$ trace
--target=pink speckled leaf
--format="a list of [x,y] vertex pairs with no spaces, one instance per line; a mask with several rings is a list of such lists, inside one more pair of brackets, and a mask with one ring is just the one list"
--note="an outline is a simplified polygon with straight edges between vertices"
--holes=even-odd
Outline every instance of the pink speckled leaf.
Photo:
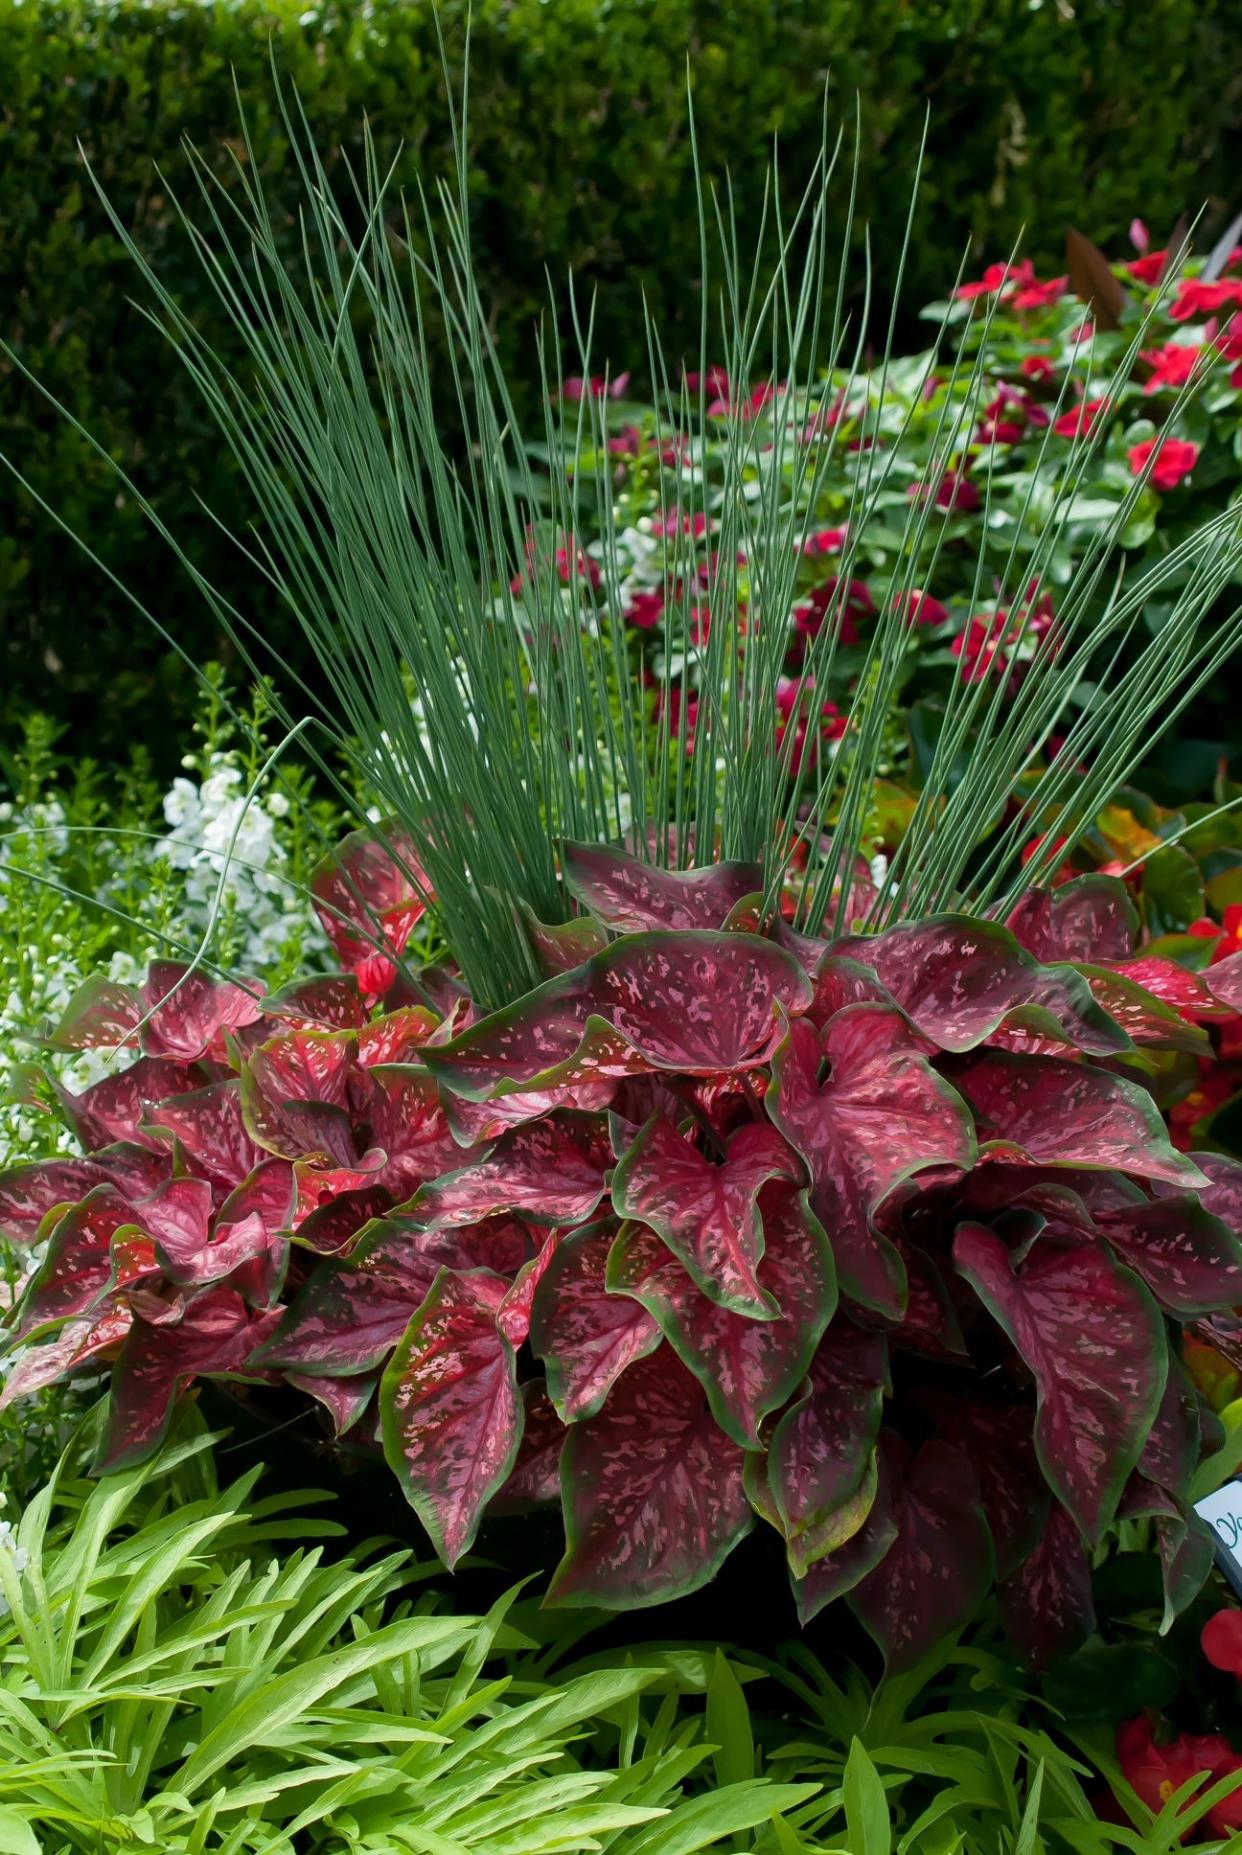
[[1207,987],[1216,1000],[1233,1012],[1242,1012],[1242,951],[1228,956],[1209,968],[1205,976]]
[[545,1090],[507,1094],[490,1101],[476,1102],[443,1091],[442,1105],[454,1138],[460,1146],[467,1147],[490,1141],[559,1109],[598,1113],[610,1107],[619,1086],[614,1078],[581,1081]]
[[524,1126],[498,1140],[489,1152],[424,1186],[410,1202],[410,1215],[429,1230],[472,1222],[499,1212],[518,1213],[537,1222],[571,1224],[589,1217],[603,1198],[610,1155],[599,1122],[591,1117],[561,1115]]
[[405,1065],[417,1061],[417,1054],[443,1021],[435,1013],[423,1006],[406,1006],[363,1025],[358,1034],[358,1061],[368,1069],[383,1065]]
[[1128,960],[1138,939],[1139,915],[1122,881],[1091,873],[1051,890],[1032,890],[1022,897],[1005,922],[1022,946],[1044,963],[1066,960],[1101,964]]
[[312,1397],[324,1407],[332,1422],[334,1433],[339,1439],[355,1427],[368,1408],[379,1384],[379,1372],[347,1377],[313,1376],[289,1372],[283,1375],[286,1383]]
[[618,1162],[611,1184],[613,1208],[620,1217],[642,1221],[658,1234],[704,1294],[724,1307],[757,1320],[772,1319],[776,1311],[771,1295],[760,1288],[756,1273],[765,1245],[759,1206],[760,1189],[771,1179],[799,1182],[803,1171],[796,1155],[773,1126],[747,1124],[733,1137],[723,1164],[714,1164],[662,1114],[649,1120]]
[[579,902],[615,932],[629,934],[660,928],[677,931],[721,929],[735,906],[764,888],[761,867],[743,862],[724,862],[698,869],[669,871],[607,847],[566,844],[562,855],[566,886]]
[[630,1296],[649,1311],[686,1366],[703,1383],[716,1423],[745,1448],[759,1448],[761,1420],[784,1404],[804,1377],[817,1344],[835,1308],[836,1291],[827,1239],[807,1206],[806,1195],[771,1185],[763,1197],[768,1243],[758,1276],[768,1301],[781,1309],[777,1318],[753,1319],[707,1300],[684,1269],[648,1227],[634,1223],[623,1225],[608,1259],[608,1290]]
[[877,1446],[873,1459],[875,1466],[874,1485],[869,1506],[861,1525],[836,1549],[817,1559],[800,1578],[790,1573],[800,1621],[805,1626],[828,1605],[851,1591],[885,1560],[896,1538],[898,1528],[894,1508],[895,1485],[891,1453]]
[[104,1473],[128,1466],[152,1453],[165,1436],[177,1392],[199,1375],[229,1375],[243,1372],[256,1341],[275,1323],[272,1314],[252,1320],[240,1295],[221,1285],[190,1301],[179,1319],[156,1325],[140,1319],[131,1326],[113,1372],[108,1422],[97,1465]]
[[339,1167],[350,1167],[359,1156],[349,1113],[349,1087],[357,1052],[356,1039],[352,1033],[294,1029],[280,1033],[255,1050],[241,1070],[241,1097],[245,1123],[254,1141],[277,1156],[292,1160],[320,1154]]
[[14,1243],[25,1245],[34,1240],[43,1218],[56,1207],[68,1205],[82,1198],[95,1187],[111,1183],[110,1173],[96,1160],[67,1158],[27,1163],[0,1173],[0,1236]]
[[1074,1518],[1089,1544],[1098,1544],[1111,1523],[1124,1485],[1137,1460],[1161,1404],[1169,1358],[1162,1319],[1146,1288],[1099,1243],[1061,1247],[1038,1238],[1024,1259],[1015,1259],[999,1236],[981,1225],[960,1225],[954,1241],[954,1262],[1010,1338],[1035,1379],[1037,1391],[1036,1447],[1046,1481]]
[[57,1092],[83,1146],[89,1150],[101,1148],[113,1142],[126,1142],[159,1148],[146,1126],[153,1105],[192,1092],[197,1077],[186,1065],[144,1057],[123,1070],[100,1081],[76,1096],[62,1087]]
[[159,1272],[155,1250],[149,1236],[137,1228],[138,1213],[111,1185],[96,1186],[81,1202],[70,1207],[51,1230],[41,1265],[28,1280],[18,1306],[16,1336],[24,1342],[69,1319],[91,1312],[110,1289]]
[[607,1220],[575,1230],[559,1247],[533,1297],[530,1321],[530,1347],[546,1366],[548,1393],[567,1425],[597,1412],[621,1373],[660,1344],[660,1328],[650,1312],[624,1294],[608,1292],[606,1285],[607,1262],[617,1228],[614,1221]]
[[[814,988],[814,998],[808,1017],[820,1028],[847,1005],[861,1003],[880,1004],[895,1007],[897,1002],[874,970],[865,963],[861,950],[858,957],[845,957],[826,947],[810,967]],[[867,943],[861,940],[856,944],[864,951]]]
[[837,1545],[833,1518],[858,1492],[868,1471],[878,1436],[888,1377],[888,1348],[882,1335],[867,1334],[842,1317],[826,1332],[811,1362],[804,1395],[778,1421],[769,1446],[768,1479],[783,1525],[791,1568],[799,1577]]
[[131,1042],[145,1009],[141,992],[135,987],[120,984],[94,974],[82,982],[73,993],[55,1030],[48,1040],[48,1047],[60,1051],[77,1051],[96,1048],[111,1049]]
[[521,1386],[524,1414],[521,1444],[511,1474],[491,1502],[491,1511],[517,1513],[558,1502],[561,1488],[560,1465],[566,1431],[542,1380],[532,1380]]
[[399,1340],[448,1259],[443,1244],[420,1244],[418,1233],[405,1226],[383,1222],[371,1227],[348,1259],[332,1259],[319,1264],[284,1314],[280,1326],[256,1355],[256,1363],[312,1375],[351,1376],[378,1366]]
[[916,1026],[941,1050],[959,1052],[975,1048],[1004,1025],[1054,1037],[1096,1054],[1116,1053],[1129,1047],[1129,1039],[1099,1006],[1084,978],[1069,966],[1042,967],[1001,925],[948,914],[837,943],[833,952],[871,969]]
[[145,1010],[153,1013],[141,1030],[142,1049],[149,1055],[190,1064],[209,1054],[221,1060],[225,1053],[224,1034],[254,1023],[262,1016],[258,987],[245,987],[226,981],[216,981],[200,970],[191,971],[182,963],[158,961],[150,965],[144,987]]
[[386,1159],[375,1180],[390,1192],[393,1203],[405,1203],[421,1186],[461,1167],[467,1156],[456,1143],[441,1104],[439,1086],[426,1070],[416,1065],[383,1063],[369,1070],[374,1090],[370,1120],[370,1144],[383,1150]]
[[1226,1309],[1242,1303],[1242,1243],[1222,1221],[1203,1210],[1195,1194],[1184,1194],[1140,1201],[1125,1208],[1096,1210],[1095,1223],[1121,1259],[1145,1281],[1161,1305],[1181,1317]]
[[944,1635],[959,1628],[972,1617],[993,1582],[993,1545],[981,1503],[977,1479],[967,1458],[953,1446],[937,1440],[927,1441],[911,1459],[893,1432],[883,1432],[880,1445],[893,1485],[891,1513],[898,1533],[881,1563],[858,1583],[850,1594],[850,1605],[882,1651],[887,1674],[899,1673],[915,1665]]
[[410,1323],[381,1381],[380,1402],[385,1456],[446,1564],[451,1568],[473,1542],[488,1501],[505,1483],[514,1465],[521,1437],[523,1408],[517,1385],[513,1350],[496,1321],[495,1278],[442,1271]]
[[1227,1009],[1214,999],[1203,977],[1170,958],[1152,954],[1146,954],[1114,964],[1111,970],[1132,981],[1196,1024],[1226,1017]]
[[1076,1648],[1093,1632],[1096,1622],[1090,1562],[1074,1520],[1060,1504],[1054,1503],[1047,1517],[1041,1537],[1029,1555],[999,1587],[1000,1609],[1007,1632],[1022,1656],[1037,1669],[1043,1669],[1061,1655]]
[[425,1051],[423,1060],[459,1094],[477,1100],[588,1079],[613,1078],[667,1069],[695,1076],[759,1066],[767,1061],[784,1031],[780,1015],[795,1016],[809,1006],[812,987],[795,960],[769,941],[743,933],[657,932],[628,936],[573,971],[544,983],[517,1003],[484,1019],[447,1045]]
[[148,1111],[143,1131],[157,1134],[170,1145],[175,1141],[208,1178],[230,1190],[241,1183],[267,1155],[253,1143],[243,1121],[239,1080],[229,1077],[198,1090],[156,1103]]
[[29,1346],[18,1355],[0,1387],[0,1412],[19,1399],[33,1394],[72,1376],[79,1367],[97,1371],[104,1362],[114,1356],[129,1330],[133,1318],[130,1308],[122,1302],[103,1306],[92,1314],[68,1321],[46,1342]]
[[1187,1372],[1178,1357],[1171,1355],[1169,1373],[1159,1410],[1143,1446],[1138,1465],[1141,1475],[1175,1497],[1187,1496],[1199,1461],[1202,1439],[1199,1397]]
[[1009,1143],[1036,1164],[1106,1169],[1194,1188],[1205,1180],[1192,1160],[1173,1149],[1153,1098],[1137,1084],[1101,1068],[1056,1057],[986,1051],[954,1072],[955,1085],[974,1107],[981,1138]]
[[1125,1030],[1135,1045],[1159,1049],[1182,1050],[1194,1055],[1209,1056],[1212,1047],[1205,1031],[1183,1015],[1182,1011],[1145,988],[1138,980],[1118,970],[1083,965],[1080,970],[1097,1001],[1113,1020]]
[[602,951],[608,943],[608,938],[597,922],[589,917],[579,917],[564,923],[548,924],[541,922],[528,909],[523,911],[527,934],[541,970],[548,978],[572,970]]
[[368,831],[351,832],[314,870],[310,884],[320,922],[343,966],[356,975],[362,994],[373,998],[385,996],[398,974],[397,961],[431,898],[431,888],[408,831],[392,821],[381,827],[387,843]]
[[300,1027],[333,1030],[362,1030],[367,1024],[367,1011],[355,976],[351,973],[318,976],[295,981],[262,999],[262,1010],[266,1016],[288,1021]]
[[743,1483],[744,1451],[721,1433],[712,1418],[701,1386],[667,1346],[632,1365],[613,1386],[602,1412],[568,1429],[561,1471],[567,1548],[545,1600],[549,1604],[628,1609],[665,1601],[707,1584],[753,1522]]
[[[853,1300],[893,1318],[901,1318],[905,1302],[904,1270],[896,1247],[874,1227],[873,1214],[883,1197],[925,1167],[945,1165],[969,1168],[975,1159],[974,1134],[965,1104],[913,1046],[905,1020],[884,1006],[862,1003],[841,1009],[821,1036],[807,1021],[795,1021],[774,1059],[766,1104],[772,1120],[806,1162],[812,1179],[812,1205],[832,1244],[841,1289]],[[818,1078],[825,1057],[831,1068],[825,1081]]]

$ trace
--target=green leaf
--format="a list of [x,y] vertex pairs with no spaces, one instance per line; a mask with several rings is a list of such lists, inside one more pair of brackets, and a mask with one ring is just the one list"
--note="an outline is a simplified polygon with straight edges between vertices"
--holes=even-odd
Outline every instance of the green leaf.
[[754,1747],[748,1706],[743,1692],[724,1653],[718,1649],[706,1696],[706,1737],[715,1744],[714,1765],[718,1787],[741,1782],[755,1777]]
[[855,1738],[851,1744],[845,1770],[843,1794],[851,1855],[892,1855],[892,1829],[887,1799],[882,1781],[861,1740]]

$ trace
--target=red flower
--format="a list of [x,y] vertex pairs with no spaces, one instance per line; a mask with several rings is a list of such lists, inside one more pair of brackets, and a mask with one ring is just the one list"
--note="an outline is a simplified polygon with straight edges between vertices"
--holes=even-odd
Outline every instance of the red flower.
[[1118,1728],[1116,1739],[1117,1758],[1126,1780],[1148,1808],[1158,1814],[1177,1791],[1201,1769],[1193,1763],[1191,1751],[1179,1737],[1163,1747],[1157,1744],[1150,1724],[1145,1716],[1140,1717]]
[[1169,310],[1170,319],[1179,322],[1212,315],[1232,306],[1242,305],[1242,279],[1222,279],[1210,282],[1199,279],[1184,278],[1179,283],[1176,297]]
[[661,623],[665,609],[665,594],[660,588],[634,594],[622,613],[629,623],[640,629],[653,629]]
[[1202,346],[1171,342],[1158,349],[1143,352],[1142,359],[1150,364],[1153,371],[1145,385],[1144,392],[1150,394],[1166,389],[1179,389],[1187,384],[1204,349]]
[[701,537],[705,535],[713,525],[706,514],[700,511],[691,516],[683,513],[677,508],[664,517],[656,519],[653,525],[653,534],[663,537],[673,537],[679,535]]
[[1017,443],[1025,434],[1028,426],[1045,426],[1049,416],[1042,408],[1038,407],[1020,390],[1002,383],[994,398],[985,410],[985,416],[979,432],[980,441],[986,443]]
[[1196,1087],[1169,1110],[1168,1119],[1172,1143],[1182,1151],[1189,1150],[1199,1124],[1236,1093],[1235,1082],[1222,1066],[1203,1060],[1200,1064],[1200,1078]]
[[1025,378],[1038,382],[1055,377],[1055,367],[1051,359],[1040,355],[1027,355],[1022,362],[1020,371]]
[[1215,940],[1216,944],[1212,954],[1210,964],[1214,964],[1242,950],[1242,904],[1231,904],[1224,909],[1223,926],[1207,918],[1202,918],[1189,926],[1187,932],[1198,937]]
[[959,300],[972,300],[981,296],[999,294],[1008,286],[1012,289],[1036,285],[1036,280],[1033,262],[1027,258],[1015,266],[995,262],[986,268],[981,280],[960,285],[955,291],[955,297]]
[[641,430],[636,425],[626,425],[619,435],[609,440],[607,448],[610,455],[637,457],[641,455],[645,447],[645,442]]
[[905,597],[906,616],[909,623],[916,626],[945,623],[950,615],[946,607],[930,595],[919,589],[912,589]]
[[968,480],[964,471],[950,469],[946,471],[935,487],[924,482],[914,482],[906,493],[912,498],[925,498],[933,494],[936,505],[942,508],[964,513],[976,512],[981,505],[981,496],[975,485]]
[[684,373],[684,382],[689,393],[696,393],[702,388],[711,396],[727,400],[731,397],[732,389],[729,377],[723,368],[714,365],[708,367],[705,373],[689,372]]
[[816,637],[830,611],[840,613],[840,642],[846,646],[859,643],[858,622],[875,616],[876,607],[868,586],[862,581],[851,579],[844,583],[844,597],[838,597],[838,590],[842,585],[841,577],[835,575],[811,591],[807,601],[794,609],[795,624],[803,637]]
[[1164,492],[1173,490],[1192,472],[1199,455],[1200,447],[1192,442],[1169,437],[1147,440],[1131,448],[1128,454],[1131,471],[1134,476],[1141,475],[1154,453],[1155,463],[1150,480],[1157,490]]
[[1096,422],[1108,413],[1109,403],[1105,397],[1083,402],[1057,418],[1054,429],[1058,435],[1069,438],[1077,437],[1080,433],[1084,436],[1089,436]]
[[808,536],[803,546],[803,553],[808,557],[816,557],[831,553],[838,553],[845,544],[848,532],[845,527],[821,530]]
[[1205,1625],[1201,1634],[1201,1644],[1205,1657],[1216,1668],[1233,1674],[1242,1680],[1242,1609],[1228,1608],[1218,1611]]
[[1165,249],[1154,252],[1148,252],[1129,263],[1127,267],[1131,275],[1141,282],[1150,287],[1158,285],[1162,278],[1168,259],[1168,253]]
[[[668,714],[669,736],[674,739],[682,738],[684,721],[684,739],[687,750],[693,750],[699,705],[699,699],[692,695],[686,698],[680,685],[673,685],[668,692]],[[663,697],[659,705],[663,709]]]
[[586,555],[581,547],[574,544],[571,538],[568,544],[557,549],[555,559],[558,574],[563,583],[568,585],[573,578],[584,580],[594,589],[601,585],[602,573],[598,562]]
[[1041,283],[1037,281],[1025,284],[1014,292],[1008,300],[1011,307],[1019,311],[1044,307],[1055,303],[1065,294],[1069,281],[1066,275]]

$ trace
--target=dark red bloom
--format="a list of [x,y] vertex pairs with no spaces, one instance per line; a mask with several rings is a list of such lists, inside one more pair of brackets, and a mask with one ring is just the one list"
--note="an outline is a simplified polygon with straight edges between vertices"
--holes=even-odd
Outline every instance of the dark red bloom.
[[1012,308],[1020,311],[1046,307],[1060,300],[1068,288],[1069,280],[1066,275],[1042,282],[1035,281],[1023,284],[1006,300]]
[[1242,1678],[1242,1609],[1228,1608],[1219,1611],[1205,1624],[1201,1633],[1201,1644],[1205,1657],[1216,1668]]
[[1055,376],[1055,366],[1051,359],[1041,355],[1032,354],[1023,358],[1020,371],[1025,378],[1038,382],[1050,379]]
[[906,615],[909,623],[916,626],[945,623],[950,616],[946,607],[929,594],[919,589],[912,589],[905,597]]
[[848,532],[845,527],[820,530],[808,536],[803,546],[803,553],[808,557],[816,557],[841,551],[845,544]]
[[1156,460],[1149,479],[1157,490],[1167,492],[1177,488],[1181,482],[1191,474],[1199,455],[1200,447],[1192,442],[1170,437],[1145,440],[1128,451],[1131,473],[1136,476],[1141,475],[1154,454]]
[[1109,402],[1105,397],[1080,403],[1058,418],[1053,429],[1060,436],[1073,438],[1079,435],[1089,436],[1096,422],[1109,411]]
[[629,623],[640,629],[652,629],[662,622],[665,612],[665,594],[663,589],[656,588],[634,594],[624,609],[624,616]]
[[1162,279],[1168,260],[1168,253],[1165,249],[1153,252],[1148,252],[1128,264],[1127,269],[1137,280],[1150,287],[1155,287]]
[[924,499],[932,495],[938,507],[962,513],[973,513],[980,508],[982,499],[977,488],[967,477],[964,470],[948,469],[935,486],[922,482],[913,482],[907,493],[912,498]]

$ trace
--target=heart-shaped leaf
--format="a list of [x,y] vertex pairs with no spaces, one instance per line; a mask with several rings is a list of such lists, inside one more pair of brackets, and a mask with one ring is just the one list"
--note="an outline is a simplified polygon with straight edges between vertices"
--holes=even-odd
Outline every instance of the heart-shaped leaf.
[[91,1313],[108,1290],[159,1272],[155,1249],[149,1235],[137,1227],[137,1212],[113,1187],[107,1184],[93,1188],[78,1204],[69,1207],[52,1229],[41,1264],[25,1286],[18,1312],[16,1337],[26,1342],[73,1317]]
[[505,1284],[483,1273],[461,1275],[444,1269],[406,1330],[381,1380],[380,1401],[385,1456],[445,1563],[452,1568],[473,1542],[488,1500],[506,1481],[517,1457],[523,1417],[512,1348],[498,1326],[495,1315]]
[[1242,951],[1228,956],[1209,968],[1205,976],[1207,986],[1214,998],[1233,1012],[1242,1012]]
[[115,1142],[133,1143],[158,1148],[159,1142],[152,1137],[146,1124],[155,1105],[193,1090],[196,1077],[185,1065],[144,1057],[125,1069],[100,1081],[75,1096],[66,1089],[58,1089],[58,1095],[80,1141],[89,1152]]
[[521,1513],[559,1501],[561,1485],[560,1466],[566,1431],[560,1416],[552,1403],[542,1380],[532,1380],[521,1386],[524,1414],[521,1444],[511,1474],[491,1502],[491,1512]]
[[115,1356],[133,1323],[131,1308],[123,1302],[104,1305],[91,1314],[70,1320],[58,1328],[49,1340],[23,1348],[5,1374],[0,1390],[0,1412],[20,1398],[31,1396],[89,1364],[96,1366]]
[[575,970],[546,982],[513,1005],[486,1018],[446,1045],[424,1051],[424,1060],[456,1092],[471,1099],[557,1086],[572,1081],[670,1070],[699,1076],[765,1064],[783,1033],[781,1018],[805,1011],[811,1000],[811,984],[794,959],[769,941],[745,933],[659,932],[627,936]]
[[897,1537],[898,1523],[894,1508],[893,1452],[883,1448],[883,1436],[872,1458],[875,1469],[869,1507],[860,1526],[838,1547],[814,1561],[800,1578],[790,1573],[799,1616],[804,1627],[829,1604],[853,1590],[885,1560]]
[[367,1011],[354,973],[325,975],[295,981],[273,994],[266,995],[261,1002],[263,1015],[290,1021],[303,1028],[361,1031],[367,1023]]
[[[830,1238],[842,1291],[854,1301],[896,1319],[903,1315],[905,1299],[904,1269],[896,1247],[876,1230],[872,1214],[885,1196],[921,1169],[939,1164],[968,1168],[976,1158],[973,1130],[965,1104],[918,1052],[901,1015],[882,1006],[863,1003],[840,1010],[821,1035],[805,1020],[795,1021],[775,1057],[766,1104],[772,1120],[807,1164],[812,1180],[812,1206]],[[821,1083],[818,1073],[826,1057],[830,1075]]]
[[400,824],[390,821],[381,827],[384,841],[373,832],[359,831],[348,835],[314,870],[310,884],[317,912],[329,940],[342,965],[357,976],[362,993],[371,998],[384,997],[398,974],[397,961],[432,897],[430,883],[416,853],[412,837]]
[[1242,1303],[1242,1243],[1220,1219],[1203,1210],[1196,1196],[1181,1194],[1146,1200],[1118,1209],[1099,1209],[1094,1214],[1096,1224],[1121,1259],[1145,1281],[1162,1306],[1183,1317],[1226,1309]]
[[658,1323],[646,1309],[624,1294],[607,1292],[606,1281],[608,1258],[618,1227],[609,1219],[574,1231],[559,1247],[535,1293],[530,1318],[530,1347],[546,1366],[548,1393],[566,1425],[597,1413],[620,1374],[636,1360],[652,1352],[662,1339]]
[[517,1213],[536,1222],[572,1224],[589,1217],[603,1197],[610,1154],[600,1123],[591,1117],[560,1116],[526,1125],[501,1138],[482,1156],[420,1189],[409,1205],[410,1215],[429,1230],[469,1223],[500,1212]]
[[759,1211],[760,1188],[771,1179],[798,1182],[802,1170],[796,1156],[774,1127],[757,1124],[745,1125],[732,1139],[723,1164],[715,1165],[662,1114],[648,1120],[615,1169],[611,1185],[613,1208],[620,1217],[641,1221],[656,1231],[705,1295],[723,1307],[759,1320],[771,1319],[777,1310],[755,1277],[764,1248],[764,1233]]
[[246,1127],[257,1143],[278,1156],[291,1160],[321,1154],[341,1168],[355,1164],[358,1154],[349,1112],[349,1085],[357,1053],[356,1038],[349,1032],[291,1030],[277,1035],[256,1049],[241,1069],[241,1097]]
[[781,1310],[775,1319],[754,1320],[705,1299],[685,1269],[646,1225],[624,1224],[608,1258],[608,1290],[631,1296],[651,1313],[678,1354],[704,1386],[717,1424],[746,1448],[758,1449],[761,1419],[784,1404],[804,1376],[816,1346],[835,1308],[836,1296],[829,1245],[803,1194],[771,1185],[762,1199],[768,1242],[758,1279],[769,1301]]
[[1067,1247],[1038,1239],[1024,1259],[1014,1259],[999,1236],[981,1225],[961,1225],[954,1241],[954,1261],[1009,1337],[1035,1379],[1037,1392],[1036,1446],[1045,1478],[1092,1546],[1098,1544],[1113,1519],[1120,1496],[1159,1409],[1167,1374],[1168,1354],[1160,1312],[1139,1279],[1117,1263],[1103,1244],[1085,1242]]
[[1115,1022],[1125,1030],[1135,1045],[1159,1049],[1182,1050],[1194,1055],[1210,1055],[1211,1047],[1206,1031],[1189,1021],[1175,1005],[1164,1001],[1133,978],[1116,969],[1084,966],[1080,969],[1097,1001]]
[[27,1244],[33,1240],[44,1217],[55,1208],[73,1203],[95,1188],[112,1183],[110,1173],[96,1160],[67,1158],[27,1163],[0,1173],[0,1236],[15,1244]]
[[697,1589],[709,1582],[753,1522],[743,1483],[743,1450],[721,1433],[712,1418],[701,1386],[666,1345],[633,1365],[616,1381],[600,1414],[569,1428],[561,1464],[567,1548],[545,1600],[549,1604],[626,1609],[662,1602]]
[[99,1048],[110,1049],[131,1043],[146,1008],[140,991],[135,987],[119,984],[100,975],[93,975],[82,982],[73,993],[55,1030],[46,1042],[49,1048],[60,1051],[77,1051]]
[[1092,1634],[1096,1622],[1090,1562],[1074,1520],[1060,1504],[1053,1502],[1037,1544],[1021,1564],[999,1587],[1000,1607],[1006,1630],[1021,1655],[1037,1669],[1044,1669],[1061,1656],[1079,1647]]
[[757,864],[726,862],[687,871],[667,871],[611,848],[568,843],[564,846],[562,862],[566,886],[578,901],[613,931],[626,935],[659,928],[677,931],[721,929],[736,904],[763,890],[763,873]]
[[190,1064],[209,1054],[218,1059],[224,1055],[224,1034],[255,1023],[262,1016],[259,989],[211,979],[207,974],[178,963],[156,961],[149,967],[144,987],[145,1011],[152,1013],[142,1030],[142,1047],[148,1055]]
[[1139,915],[1122,881],[1112,877],[1090,873],[1054,889],[1027,891],[1007,918],[1006,925],[1023,947],[1042,963],[1065,961],[1101,964],[1126,961],[1133,952],[1139,932]]
[[768,1480],[787,1538],[790,1567],[798,1577],[839,1545],[834,1528],[834,1518],[863,1485],[878,1438],[885,1391],[889,1389],[887,1344],[882,1336],[864,1332],[842,1317],[829,1329],[813,1357],[804,1394],[782,1417],[773,1432],[768,1457]]
[[232,1189],[250,1174],[266,1155],[251,1139],[243,1119],[239,1080],[231,1077],[157,1103],[148,1110],[144,1129],[171,1144],[175,1141],[212,1181]]

